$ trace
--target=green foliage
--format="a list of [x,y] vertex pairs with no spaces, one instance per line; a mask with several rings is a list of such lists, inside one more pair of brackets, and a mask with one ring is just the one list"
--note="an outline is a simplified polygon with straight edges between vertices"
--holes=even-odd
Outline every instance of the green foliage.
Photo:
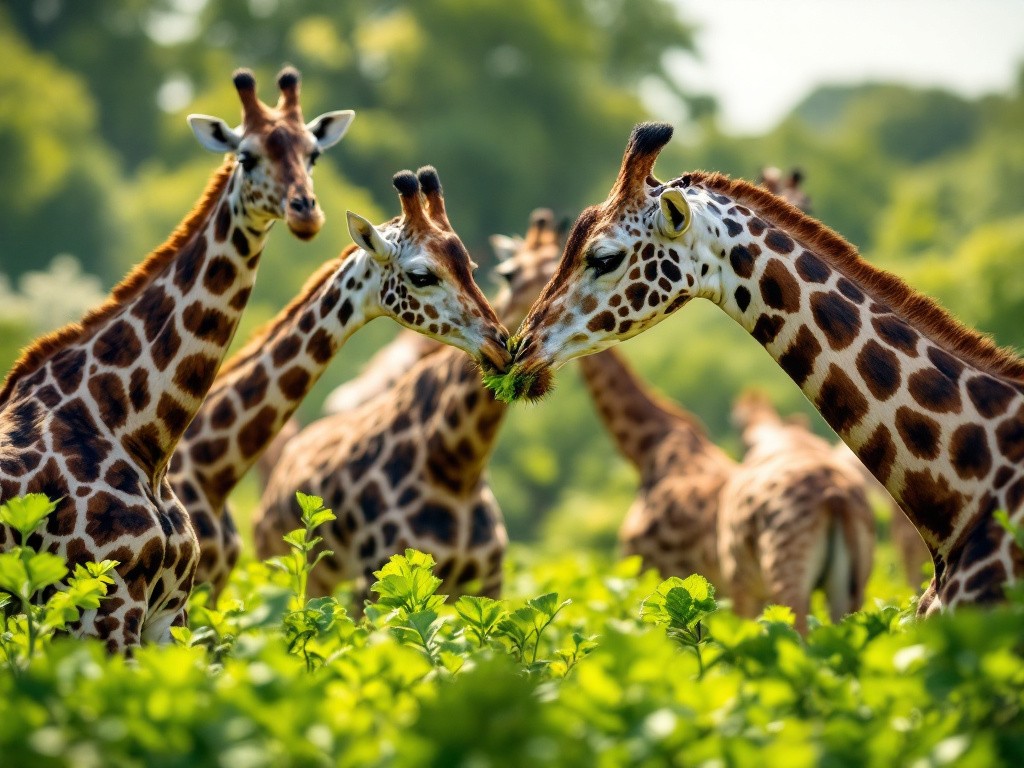
[[703,621],[717,609],[714,587],[701,575],[694,574],[684,579],[672,577],[662,583],[654,593],[644,600],[641,606],[641,616],[645,621],[664,626],[669,636],[684,646],[693,649],[696,655],[701,676],[703,672],[702,644],[706,642]]
[[486,373],[483,378],[485,385],[492,390],[497,399],[506,403],[513,403],[524,395],[531,387],[535,378],[535,374],[526,374],[515,369],[502,374]]
[[[245,562],[216,606],[204,590],[193,595],[189,627],[174,632],[179,645],[138,649],[131,660],[107,655],[98,642],[68,638],[40,642],[33,657],[17,654],[25,615],[8,617],[2,644],[8,660],[0,671],[0,752],[10,765],[375,766],[505,765],[574,766],[713,764],[740,765],[1014,765],[1024,754],[1024,666],[1020,662],[1024,604],[1018,601],[986,612],[967,609],[918,623],[896,605],[879,602],[833,626],[823,619],[802,640],[792,628],[791,612],[770,607],[757,622],[740,619],[716,603],[712,588],[699,576],[660,582],[634,559],[618,563],[583,556],[538,558],[518,550],[507,580],[516,597],[500,600],[466,596],[448,606],[428,555],[409,550],[381,567],[373,591],[381,597],[359,621],[348,617],[333,597],[315,598],[294,611],[294,573]],[[303,497],[304,527],[291,544],[309,560],[315,526],[330,519],[319,499]],[[5,506],[0,514],[30,532],[49,503],[31,498]],[[105,564],[83,568],[82,579],[103,578]]]
[[[0,553],[0,652],[3,656],[0,672],[5,668],[16,671],[28,664],[36,655],[37,651],[51,640],[55,633],[66,631],[71,624],[79,619],[82,611],[97,608],[113,579],[107,574],[118,565],[117,561],[90,562],[76,567],[73,575],[62,585],[69,571],[64,558],[49,552],[39,552],[24,542]],[[32,534],[57,507],[59,500],[52,501],[42,494],[30,494],[23,497],[12,498],[0,506],[0,523],[18,532],[23,542]],[[21,613],[10,615],[3,612],[17,599]]]

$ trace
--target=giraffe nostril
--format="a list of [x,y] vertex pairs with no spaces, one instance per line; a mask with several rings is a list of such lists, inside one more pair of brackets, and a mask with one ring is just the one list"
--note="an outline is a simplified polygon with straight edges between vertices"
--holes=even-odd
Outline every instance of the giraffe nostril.
[[301,195],[297,195],[290,198],[289,203],[289,208],[293,211],[300,214],[306,214],[316,209],[316,198],[312,196]]

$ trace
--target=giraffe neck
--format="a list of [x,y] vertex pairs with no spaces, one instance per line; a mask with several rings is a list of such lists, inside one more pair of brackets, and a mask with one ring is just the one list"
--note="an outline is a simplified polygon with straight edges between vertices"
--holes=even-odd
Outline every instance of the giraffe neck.
[[693,443],[703,443],[706,439],[702,430],[675,406],[663,400],[647,389],[616,351],[609,349],[600,353],[579,358],[579,364],[586,384],[600,417],[620,452],[641,471],[647,466],[652,450],[657,447],[661,438],[669,431],[692,433]]
[[450,347],[420,361],[418,374],[412,380],[412,390],[399,400],[399,408],[405,407],[410,413],[397,416],[402,422],[409,418],[422,421],[422,429],[427,441],[425,453],[427,458],[426,471],[435,483],[460,496],[468,495],[477,488],[494,447],[499,429],[508,407],[494,398],[490,390],[482,383],[480,373],[474,362],[459,350]]
[[187,432],[180,449],[193,453],[196,477],[213,510],[221,510],[229,493],[260,456],[292,415],[350,336],[381,312],[377,299],[379,280],[373,274],[373,261],[364,251],[354,249],[326,265],[309,280],[302,293],[229,360],[215,380],[200,411]]
[[902,505],[934,553],[944,558],[981,518],[1006,501],[1007,482],[1019,473],[1024,427],[1024,403],[1019,382],[1005,376],[997,361],[987,365],[983,356],[995,357],[983,344],[973,355],[963,341],[967,332],[933,304],[910,294],[897,278],[862,264],[855,256],[830,254],[827,235],[809,249],[755,215],[745,218],[733,207],[726,225],[739,235],[723,251],[718,243],[711,258],[722,266],[720,293],[710,297],[760,342],[879,481]]
[[[200,203],[163,246],[157,249],[114,289],[105,304],[89,313],[80,324],[72,324],[37,342],[16,365],[5,384],[4,397],[14,397],[50,381],[83,419],[91,418],[103,426],[148,475],[154,488],[178,441],[201,404],[225,354],[250,293],[271,220],[250,216],[239,192],[237,165],[229,160],[214,177]],[[34,366],[39,370],[24,379]]]

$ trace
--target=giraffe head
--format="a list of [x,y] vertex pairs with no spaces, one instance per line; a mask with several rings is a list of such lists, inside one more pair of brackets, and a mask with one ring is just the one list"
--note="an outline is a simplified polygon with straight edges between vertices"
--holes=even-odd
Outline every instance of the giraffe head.
[[[592,354],[647,330],[697,296],[721,302],[727,278],[722,263],[727,242],[740,234],[736,221],[726,221],[720,206],[733,206],[733,201],[715,190],[715,176],[695,171],[664,183],[653,176],[654,162],[673,134],[672,126],[662,123],[644,123],[633,129],[617,178],[606,201],[583,210],[569,234],[564,254],[551,281],[529,312],[511,346],[515,362],[506,375],[488,380],[501,399],[538,398],[550,389],[554,370],[574,357]],[[785,202],[764,192],[788,212],[797,213]]]
[[556,224],[553,212],[548,209],[536,209],[531,215],[530,224],[525,237],[510,237],[503,235],[492,235],[490,242],[499,261],[493,272],[502,282],[501,289],[494,301],[495,308],[505,324],[510,327],[518,327],[529,309],[553,275],[564,246],[564,230]]
[[700,245],[691,228],[694,214],[679,184],[664,185],[652,176],[654,161],[673,133],[670,125],[653,123],[637,125],[632,134],[616,181],[607,200],[582,212],[570,232],[563,257],[553,277],[525,319],[513,346],[516,364],[499,385],[499,397],[540,397],[550,388],[553,370],[573,358],[594,353],[651,327],[701,291],[709,276],[701,272],[691,252]]
[[348,215],[349,231],[356,245],[371,256],[380,272],[379,305],[382,311],[406,327],[463,350],[477,361],[485,371],[504,371],[510,361],[507,345],[508,335],[474,280],[472,273],[476,266],[447,218],[441,185],[436,170],[426,165],[416,173],[401,171],[392,178],[402,206],[402,215],[378,228],[362,217],[350,211]]
[[270,107],[257,99],[255,78],[249,70],[240,69],[233,74],[233,81],[242,102],[242,124],[233,130],[220,118],[196,114],[189,115],[188,120],[200,143],[211,151],[233,154],[237,159],[234,194],[240,204],[255,220],[267,223],[283,218],[294,235],[304,240],[314,237],[323,225],[324,215],[314,194],[310,172],[321,152],[339,141],[353,120],[355,114],[350,110],[327,112],[308,123],[304,122],[299,102],[300,76],[296,69],[288,67],[279,72],[277,81],[281,94],[276,107]]

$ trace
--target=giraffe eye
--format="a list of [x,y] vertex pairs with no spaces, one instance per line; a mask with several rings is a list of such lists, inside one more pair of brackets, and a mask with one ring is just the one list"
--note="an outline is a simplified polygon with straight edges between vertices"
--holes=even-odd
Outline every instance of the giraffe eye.
[[437,285],[439,282],[439,278],[433,273],[429,271],[424,271],[422,272],[410,272],[409,275],[410,280],[415,287],[422,288]]
[[614,271],[620,266],[625,258],[626,254],[626,250],[620,250],[611,253],[599,254],[592,252],[586,257],[586,263],[588,267],[593,268],[596,278]]
[[246,172],[252,171],[258,162],[258,157],[249,152],[244,151],[239,153],[237,157],[238,161]]
[[309,164],[311,167],[315,165],[321,154],[320,149],[315,149],[311,154],[309,160]]

